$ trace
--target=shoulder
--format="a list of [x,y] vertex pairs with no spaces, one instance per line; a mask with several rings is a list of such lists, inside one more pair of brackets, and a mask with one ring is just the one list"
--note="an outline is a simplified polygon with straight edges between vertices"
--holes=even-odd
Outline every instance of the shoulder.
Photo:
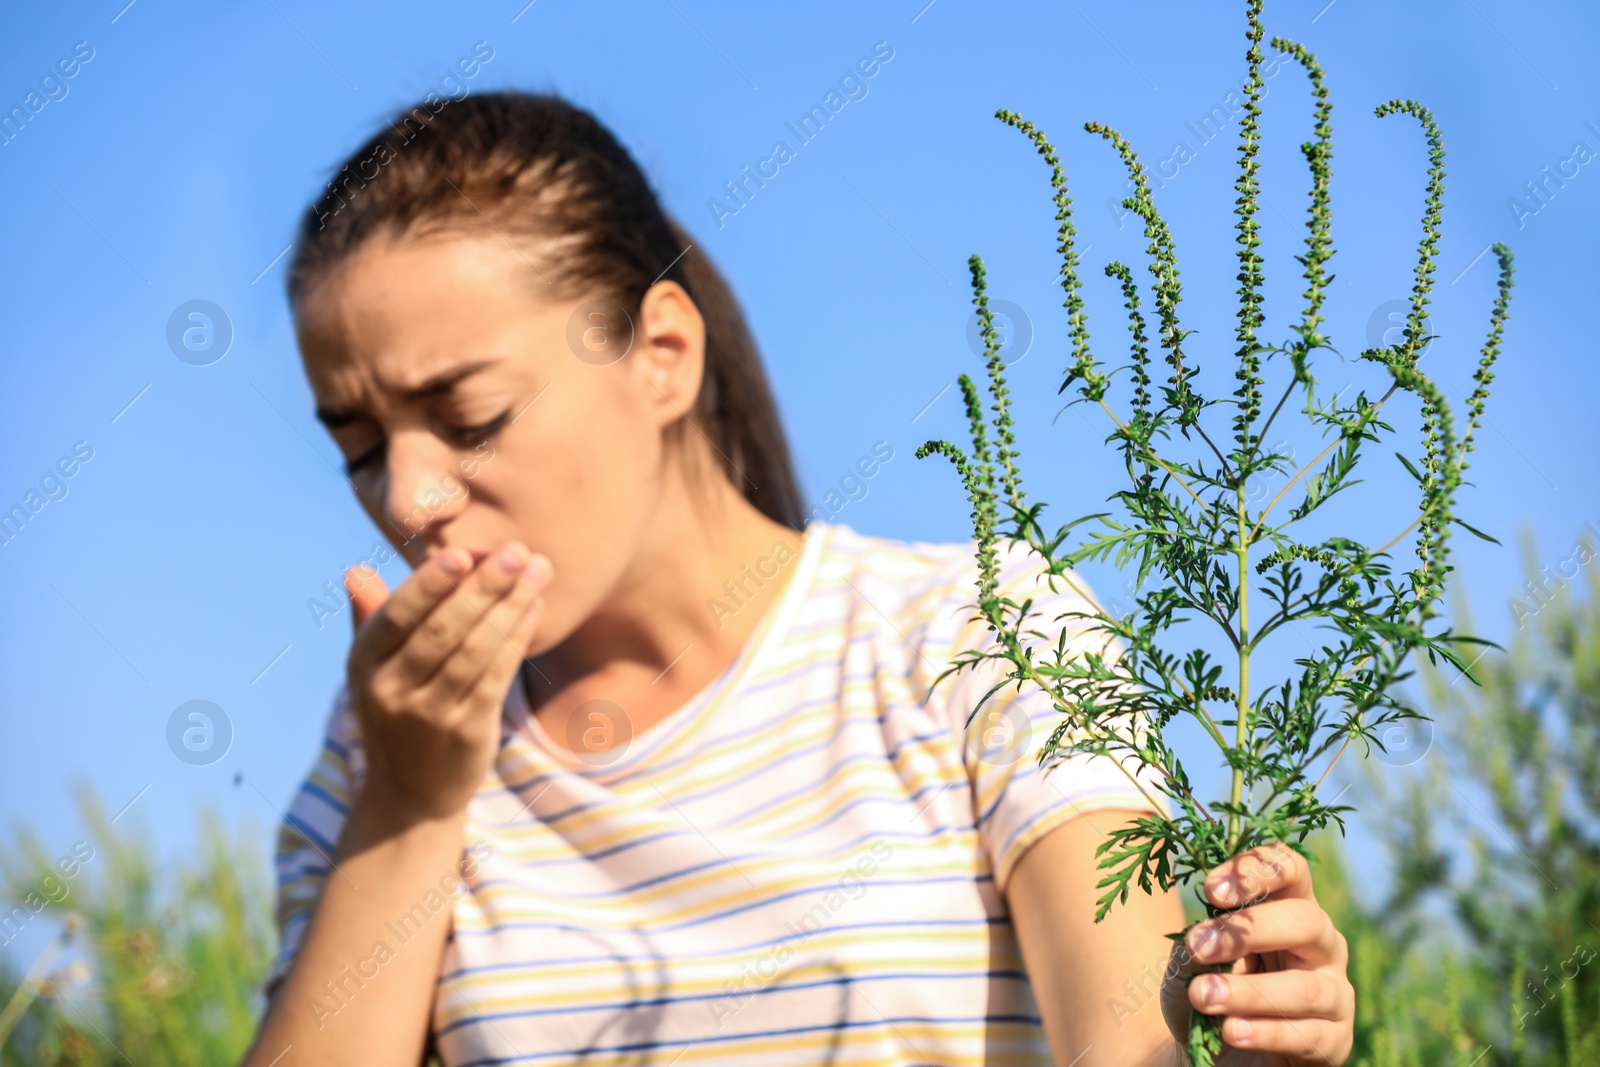
[[818,534],[828,539],[814,579],[814,592],[863,602],[880,612],[889,624],[914,626],[942,618],[976,596],[975,544],[971,543],[905,540],[862,533],[842,524],[823,524]]
[[365,775],[365,756],[356,715],[346,686],[341,684],[326,718],[320,747],[313,758],[308,772],[292,798],[279,829],[277,852],[280,862],[287,856],[305,848],[327,848],[337,839],[352,799]]
[[[866,602],[910,639],[915,631],[928,644],[948,643],[988,628],[977,614],[978,572],[976,541],[940,542],[896,539],[865,534],[843,525],[826,525],[829,541],[816,578],[817,589]],[[1009,544],[997,544],[998,593],[1020,604],[1031,600],[1030,621],[1051,621],[1066,613],[1095,608],[1094,593],[1075,571],[1051,574],[1043,558],[1026,543]]]
[[828,539],[822,568],[862,577],[869,581],[881,579],[898,583],[926,583],[954,580],[974,559],[974,542],[937,542],[899,539],[860,532],[847,525],[831,523],[812,523]]

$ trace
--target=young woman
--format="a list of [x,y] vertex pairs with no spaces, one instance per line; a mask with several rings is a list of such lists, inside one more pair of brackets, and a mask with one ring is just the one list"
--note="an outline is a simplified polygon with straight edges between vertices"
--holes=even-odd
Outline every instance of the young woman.
[[[591,115],[551,96],[502,92],[410,110],[357,151],[304,219],[288,283],[305,370],[360,503],[414,570],[393,593],[369,570],[347,574],[357,632],[319,761],[292,804],[278,848],[280,949],[249,1067],[325,1064],[414,1067],[432,1051],[448,1067],[499,1064],[1178,1064],[1190,1009],[1226,1014],[1227,1064],[1342,1064],[1353,1044],[1345,943],[1315,900],[1306,863],[1286,847],[1253,850],[1212,873],[1212,899],[1255,906],[1197,929],[1176,950],[1163,936],[1185,924],[1177,894],[1137,895],[1094,924],[1095,844],[1149,803],[1108,757],[1075,757],[1041,774],[1035,755],[1055,716],[1039,692],[996,696],[968,723],[992,676],[967,669],[929,688],[958,651],[981,645],[972,544],[901,543],[804,517],[782,432],[754,346],[723,278],[662,210],[632,158]],[[1045,619],[1068,606],[1018,550],[1004,560],[1004,588],[1039,598]],[[1232,974],[1185,982],[1194,960],[1239,962]],[[861,460],[864,477],[895,456],[883,445]]]

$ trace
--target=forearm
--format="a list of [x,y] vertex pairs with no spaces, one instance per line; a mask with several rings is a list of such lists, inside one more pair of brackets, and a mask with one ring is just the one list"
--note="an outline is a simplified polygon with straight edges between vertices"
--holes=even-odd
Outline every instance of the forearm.
[[334,862],[293,964],[277,992],[242,1067],[363,1063],[377,1067],[415,1067],[421,1061],[443,949],[452,922],[449,902],[435,913],[424,902],[430,893],[459,881],[465,813],[440,819],[412,818],[400,814],[398,807],[363,791],[351,810]]

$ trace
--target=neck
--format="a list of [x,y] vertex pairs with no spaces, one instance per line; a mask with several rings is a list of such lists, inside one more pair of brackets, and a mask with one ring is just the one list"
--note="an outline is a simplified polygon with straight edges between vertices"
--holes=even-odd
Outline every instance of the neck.
[[737,658],[757,624],[786,588],[801,547],[802,534],[764,516],[711,464],[700,484],[691,484],[677,464],[663,485],[661,503],[620,580],[602,602],[566,640],[531,660],[529,702],[536,711],[551,706],[571,707],[598,696],[641,709],[652,704],[672,708],[708,684]]

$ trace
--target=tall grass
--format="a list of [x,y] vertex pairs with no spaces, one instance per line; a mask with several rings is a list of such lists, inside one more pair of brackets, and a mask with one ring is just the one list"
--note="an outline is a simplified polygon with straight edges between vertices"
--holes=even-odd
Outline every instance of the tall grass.
[[23,830],[0,856],[0,870],[9,908],[35,893],[58,900],[27,925],[60,929],[45,953],[62,961],[24,984],[14,969],[0,975],[0,1001],[31,1001],[5,1043],[0,1062],[8,1066],[134,1064],[140,1067],[194,1067],[235,1063],[247,1047],[263,1004],[258,990],[274,948],[265,847],[256,835],[247,833],[234,842],[214,814],[201,814],[198,855],[189,863],[164,871],[143,836],[112,827],[96,794],[83,789],[78,805],[93,855],[70,879],[61,877],[59,849],[48,849],[32,834]]

